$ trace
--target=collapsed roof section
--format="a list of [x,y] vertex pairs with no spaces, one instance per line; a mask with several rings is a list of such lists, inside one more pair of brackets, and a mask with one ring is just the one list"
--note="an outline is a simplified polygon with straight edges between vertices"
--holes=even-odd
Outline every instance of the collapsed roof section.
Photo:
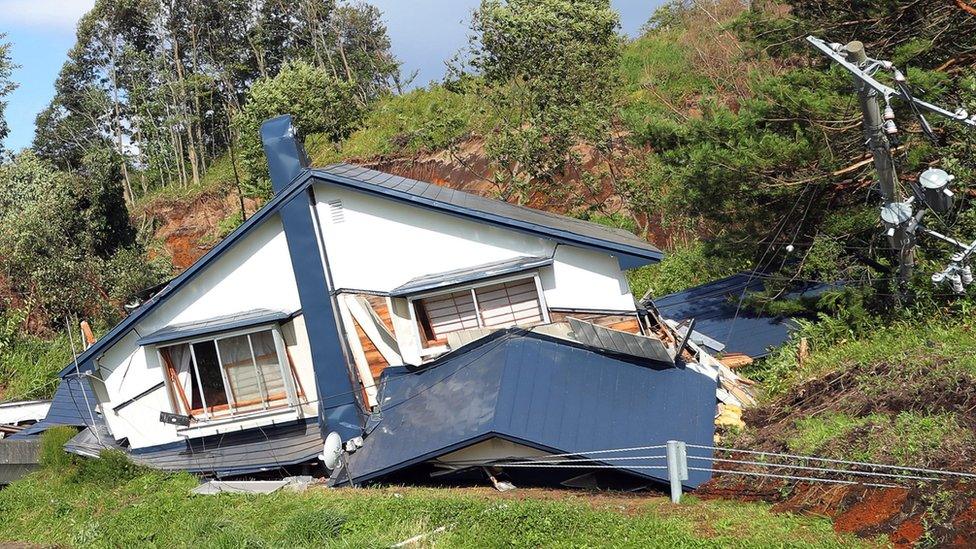
[[[362,448],[349,456],[347,466],[348,479],[355,484],[379,480],[406,469],[490,439],[500,439],[550,453],[571,453],[651,481],[666,482],[663,458],[651,459],[648,450],[614,451],[612,461],[596,450],[633,448],[663,444],[670,439],[705,445],[713,443],[716,380],[694,369],[656,363],[517,328],[492,333],[443,357],[417,373],[395,368],[384,373],[379,411],[371,417]],[[694,487],[708,479],[708,473],[693,471],[686,485]]]
[[56,426],[70,426],[82,428],[90,426],[97,420],[98,414],[96,407],[98,402],[85,373],[65,375],[61,380],[44,419],[7,438],[27,438],[41,433]]
[[[734,275],[685,290],[654,299],[653,304],[664,318],[680,322],[695,319],[693,341],[703,346],[710,352],[739,353],[755,358],[766,356],[772,348],[782,345],[797,325],[788,317],[753,310],[742,303],[747,293],[763,291],[768,276],[754,271],[745,271]],[[836,286],[828,284],[816,284],[807,286],[784,296],[793,299],[816,295]]]

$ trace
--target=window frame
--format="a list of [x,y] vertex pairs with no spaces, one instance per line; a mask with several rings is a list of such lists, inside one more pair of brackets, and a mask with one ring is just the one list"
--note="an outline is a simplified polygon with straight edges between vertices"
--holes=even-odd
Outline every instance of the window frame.
[[428,346],[429,341],[422,332],[416,302],[433,297],[441,296],[468,290],[471,294],[477,323],[479,328],[485,328],[476,292],[478,288],[517,281],[533,280],[536,289],[543,324],[551,323],[548,307],[541,282],[540,273],[536,270],[483,279],[467,283],[441,288],[407,296],[408,310],[414,333],[421,345],[420,353],[421,357],[439,354],[448,351],[446,341]]
[[[185,410],[176,393],[176,389],[168,373],[164,376],[174,413],[187,412],[194,422],[207,422],[239,418],[265,413],[270,410],[291,409],[301,406],[301,400],[305,395],[297,389],[297,373],[292,366],[279,324],[275,323],[258,325],[225,332],[220,332],[163,342],[154,345],[159,364],[165,369],[169,368],[167,359],[163,357],[162,349],[187,344],[191,354],[191,364],[197,383],[203,408]],[[220,352],[219,341],[226,339],[271,331],[280,372],[283,378],[285,393],[285,399],[266,400],[262,398],[261,409],[238,411],[225,367]],[[212,410],[221,405],[209,406],[203,393],[198,366],[193,345],[212,341],[215,347],[221,379],[227,400],[226,408],[222,410]],[[251,339],[247,338],[253,366],[258,368]],[[258,374],[257,378],[263,394],[269,396],[264,384],[263,375]],[[285,400],[283,404],[277,404],[278,400]],[[202,417],[195,414],[202,411]],[[189,402],[192,405],[192,395]]]

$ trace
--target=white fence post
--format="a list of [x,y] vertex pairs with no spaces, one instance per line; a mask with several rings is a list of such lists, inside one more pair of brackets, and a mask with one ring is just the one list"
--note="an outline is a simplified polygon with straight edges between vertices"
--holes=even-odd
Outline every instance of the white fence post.
[[667,464],[671,493],[671,499],[673,503],[680,503],[682,492],[682,481],[688,480],[686,443],[681,441],[669,440],[666,445]]

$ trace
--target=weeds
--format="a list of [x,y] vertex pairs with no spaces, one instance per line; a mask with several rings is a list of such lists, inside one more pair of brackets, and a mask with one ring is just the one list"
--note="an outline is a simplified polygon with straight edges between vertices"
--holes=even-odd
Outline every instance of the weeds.
[[216,496],[192,496],[189,491],[199,480],[187,474],[169,474],[137,469],[116,458],[85,460],[63,469],[47,467],[0,491],[0,541],[92,547],[381,547],[448,525],[431,543],[446,547],[555,546],[763,547],[774,546],[813,547],[848,547],[859,543],[855,538],[835,534],[825,519],[771,513],[766,505],[689,499],[681,506],[671,506],[664,497],[602,496],[590,501],[578,499],[534,499],[530,490],[518,499],[501,498],[481,492],[445,489],[381,488],[331,490],[314,488],[302,493],[282,491],[266,496],[223,494]]

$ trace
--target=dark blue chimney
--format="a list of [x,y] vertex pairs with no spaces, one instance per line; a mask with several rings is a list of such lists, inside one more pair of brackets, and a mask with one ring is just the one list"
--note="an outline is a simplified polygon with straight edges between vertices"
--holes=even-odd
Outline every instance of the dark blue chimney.
[[[350,370],[336,314],[337,306],[330,291],[329,278],[326,271],[328,263],[320,248],[314,220],[314,191],[310,187],[307,192],[298,193],[279,209],[282,224],[285,232],[309,341],[319,401],[319,423],[323,434],[336,430],[344,440],[362,435],[362,413],[357,398],[360,387]],[[268,162],[273,191],[277,194],[308,171],[309,161],[289,115],[285,115],[263,122],[261,129],[261,135]]]
[[310,163],[308,156],[300,140],[291,115],[282,115],[264,122],[261,127],[261,136],[268,163],[273,191],[276,195],[300,174],[309,167]]

